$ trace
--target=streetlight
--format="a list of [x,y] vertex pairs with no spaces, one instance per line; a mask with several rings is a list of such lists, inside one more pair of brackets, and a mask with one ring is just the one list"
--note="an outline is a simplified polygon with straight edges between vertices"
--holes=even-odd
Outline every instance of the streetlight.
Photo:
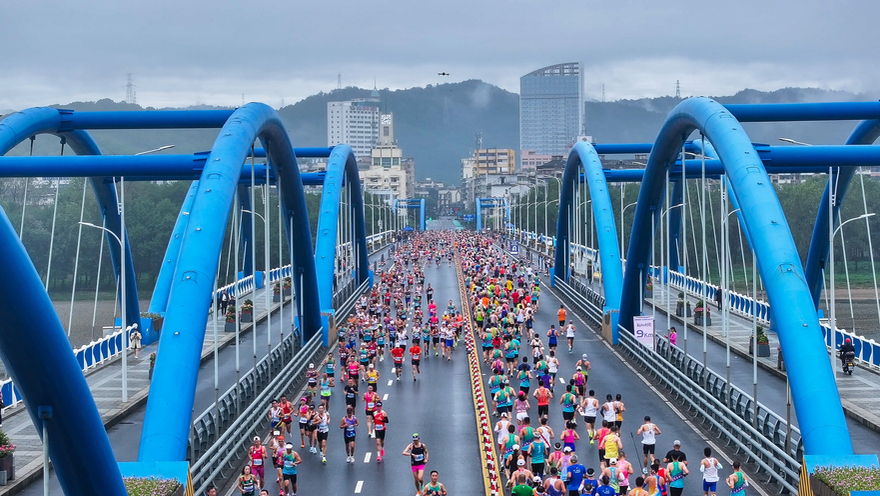
[[170,149],[175,147],[175,145],[165,145],[158,148],[141,152],[134,154],[136,156],[144,155],[153,153]]
[[[80,221],[80,225],[96,228],[106,232],[116,239],[120,246],[120,290],[122,294],[120,299],[121,303],[121,316],[120,323],[123,330],[122,357],[122,400],[124,403],[128,401],[128,393],[127,389],[128,385],[127,370],[128,333],[126,327],[127,310],[126,305],[126,269],[125,244],[123,240],[108,228],[90,223]],[[121,232],[124,232],[124,216],[121,225]]]
[[[621,250],[622,254],[626,249],[626,246],[624,242],[625,238],[624,227],[624,214],[627,208],[635,205],[639,202],[633,202],[622,208],[620,216],[621,216],[620,224],[621,226],[621,234],[620,232],[621,240]],[[622,268],[624,267],[624,258],[625,257],[621,256],[621,260]],[[652,228],[653,231],[653,225]]]
[[[666,280],[667,284],[665,289],[666,295],[667,323],[667,331],[671,326],[671,304],[670,299],[671,293],[669,281],[669,270],[671,246],[667,248],[665,264],[666,266]],[[660,217],[662,222],[663,217],[670,211],[676,208],[684,207],[684,203],[679,203],[662,211]],[[667,232],[667,243],[669,242],[669,233]],[[667,222],[667,231],[669,223]],[[662,281],[662,274],[661,279]],[[685,319],[686,321],[686,314]]]
[[[264,284],[265,306],[267,314],[267,343],[271,354],[271,316],[269,294],[269,264],[270,259],[268,242],[264,242],[264,262],[266,269],[266,274]],[[268,241],[268,232],[269,226],[264,216],[254,211],[246,209],[240,209],[244,213],[249,213],[259,218],[263,221],[266,241]],[[256,358],[256,318],[252,326],[253,341],[254,349],[254,355]],[[284,304],[283,300],[284,296],[282,291],[280,299],[282,308]],[[255,238],[252,243],[255,247]],[[256,272],[256,266],[253,271]]]
[[543,202],[545,206],[544,207],[544,234],[547,235],[548,233],[548,222],[547,209],[549,205],[555,202],[559,202],[559,198],[547,202],[546,200]]
[[[875,213],[867,213],[847,220],[839,224],[837,228],[833,230],[829,229],[831,233],[829,241],[830,288],[830,327],[832,335],[836,332],[835,294],[834,291],[835,280],[834,275],[834,238],[839,230],[846,224],[850,222],[867,218],[876,215]],[[829,225],[833,227],[832,219],[830,217],[829,221]]]

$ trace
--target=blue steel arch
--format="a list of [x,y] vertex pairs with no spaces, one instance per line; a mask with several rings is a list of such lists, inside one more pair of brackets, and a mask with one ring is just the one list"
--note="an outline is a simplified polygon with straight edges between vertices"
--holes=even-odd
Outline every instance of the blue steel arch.
[[[49,452],[61,485],[66,494],[105,494],[121,496],[127,494],[105,429],[86,380],[70,348],[69,341],[39,276],[4,211],[0,219],[0,254],[5,265],[0,280],[6,296],[0,300],[0,355],[23,398],[29,414],[41,437],[44,421],[50,438]],[[65,138],[77,154],[100,154],[100,150],[88,132],[82,131],[61,132],[61,114],[55,109],[30,109],[0,121],[0,156],[18,143],[36,134],[54,134]],[[115,231],[119,233],[120,221],[115,205],[115,189],[100,178],[92,178],[91,182],[110,229],[115,214]],[[135,278],[129,252],[126,268],[132,282]],[[51,420],[43,420],[40,413],[47,408],[51,411]],[[133,310],[135,316],[139,316],[135,289]],[[119,257],[114,253],[114,263],[118,270]],[[129,311],[127,322],[134,322]],[[26,328],[28,336],[21,336]]]
[[[320,275],[317,282],[320,298],[321,310],[327,311],[333,308],[333,283],[336,264],[338,222],[343,188],[348,188],[348,196],[354,215],[354,232],[351,241],[355,243],[356,269],[356,281],[358,285],[370,279],[369,261],[367,248],[363,198],[356,157],[348,145],[336,145],[329,158],[324,180],[317,231],[315,258],[316,273]],[[328,344],[328,330],[326,326],[323,331],[324,345]]]
[[189,219],[182,235],[179,258],[176,265],[152,383],[140,445],[139,461],[179,461],[185,459],[200,358],[208,316],[205,311],[212,297],[213,285],[226,225],[243,164],[255,140],[259,138],[265,148],[279,188],[289,243],[294,254],[293,281],[303,309],[300,324],[306,339],[317,333],[321,325],[319,297],[305,195],[296,161],[287,131],[277,113],[265,104],[251,103],[236,110],[222,128],[209,155],[194,196]]
[[744,209],[742,215],[771,305],[787,309],[777,315],[777,329],[789,375],[793,400],[806,451],[830,455],[852,454],[852,445],[815,309],[795,245],[773,186],[753,145],[737,120],[721,105],[709,98],[691,98],[679,104],[668,116],[656,139],[645,173],[636,210],[628,252],[621,305],[620,323],[631,329],[633,316],[640,312],[639,284],[643,284],[650,253],[651,211],[660,208],[663,200],[665,171],[674,164],[676,156],[689,134],[695,130],[701,131],[717,150],[729,180],[731,189]]
[[[51,134],[63,138],[77,155],[102,155],[101,151],[91,134],[84,130],[73,130],[66,127],[66,119],[74,112],[45,107],[27,109],[9,116],[0,122],[0,156],[4,155],[18,144],[32,136],[43,134]],[[89,180],[102,216],[105,221],[105,227],[120,237],[121,219],[118,209],[118,197],[114,183],[105,181],[105,177],[91,177]],[[126,325],[140,322],[140,313],[135,271],[131,255],[131,245],[125,232],[126,240],[125,268],[126,272]],[[118,280],[120,272],[120,260],[117,241],[108,233],[103,235],[111,249],[109,251],[114,272]],[[117,250],[111,248],[117,245]]]
[[[814,304],[818,308],[824,282],[823,272],[827,264],[830,242],[828,235],[829,217],[828,206],[830,191],[829,187],[834,181],[830,179],[821,199],[807,257],[805,269],[807,283],[810,289]],[[880,120],[865,120],[858,124],[846,141],[846,145],[870,145],[880,137]],[[834,206],[833,204],[835,226],[839,224],[839,213],[850,184],[856,172],[856,168],[847,167],[833,169],[832,175],[837,177],[837,191]]]
[[[620,298],[623,279],[617,233],[613,213],[612,204],[606,178],[598,154],[592,144],[584,141],[578,141],[569,155],[563,175],[558,218],[556,227],[557,239],[554,267],[551,282],[551,286],[556,278],[567,280],[569,275],[570,239],[569,226],[573,200],[572,186],[579,181],[581,169],[588,185],[593,205],[592,209],[596,227],[606,300],[605,310],[620,308]],[[613,342],[617,343],[617,328],[612,326]]]
[[395,211],[397,208],[412,209],[419,208],[419,230],[424,231],[426,228],[426,200],[422,198],[420,199],[400,199],[394,200],[393,207]]
[[485,204],[487,207],[496,208],[505,207],[506,220],[510,219],[510,207],[507,198],[501,198],[492,197],[488,198],[478,198],[475,200],[476,222],[476,231],[482,231],[482,209]]

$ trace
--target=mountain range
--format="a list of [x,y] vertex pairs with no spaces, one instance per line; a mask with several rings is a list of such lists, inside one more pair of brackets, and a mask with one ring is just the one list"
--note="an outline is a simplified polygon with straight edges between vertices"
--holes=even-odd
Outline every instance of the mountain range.
[[[394,112],[395,135],[404,155],[415,159],[417,180],[429,178],[454,184],[460,181],[460,159],[470,156],[476,145],[477,132],[481,134],[484,148],[510,148],[519,151],[519,98],[517,94],[478,80],[397,90],[379,90],[382,111]],[[585,104],[586,133],[600,143],[652,142],[667,115],[682,99],[663,97],[605,102],[590,101]],[[152,132],[134,131],[97,131],[93,133],[105,154],[131,153],[170,144],[177,145],[170,153],[188,153],[210,149],[217,134],[216,130],[157,130]],[[369,97],[372,90],[350,87],[311,96],[278,110],[296,146],[326,146],[326,102]],[[851,121],[813,123],[751,123],[743,125],[754,142],[777,144],[779,136],[816,144],[842,144],[854,126]],[[770,92],[745,89],[733,95],[713,97],[721,103],[780,103],[877,100],[879,94],[855,94],[847,92],[809,88],[785,88]],[[105,99],[95,102],[78,102],[52,106],[77,110],[141,110],[140,106]],[[38,138],[35,153],[58,154],[58,140],[54,138]],[[21,145],[10,154],[26,154],[27,150]],[[206,106],[194,106],[189,109],[219,108]]]

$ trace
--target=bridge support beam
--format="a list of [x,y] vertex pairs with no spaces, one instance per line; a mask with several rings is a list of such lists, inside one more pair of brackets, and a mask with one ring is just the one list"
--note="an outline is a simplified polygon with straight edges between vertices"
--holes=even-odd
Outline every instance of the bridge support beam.
[[685,140],[695,130],[700,130],[714,146],[720,156],[734,193],[743,209],[743,221],[756,256],[760,259],[759,268],[771,305],[787,310],[777,314],[778,332],[790,381],[793,399],[807,454],[845,455],[852,454],[852,444],[813,302],[793,239],[772,184],[751,141],[735,118],[718,103],[706,98],[692,98],[681,103],[671,112],[659,133],[647,166],[636,211],[628,253],[621,305],[621,324],[632,329],[632,316],[638,314],[641,304],[639,287],[645,283],[645,274],[638,266],[648,264],[651,246],[651,211],[661,207],[664,194],[665,170],[672,165]]

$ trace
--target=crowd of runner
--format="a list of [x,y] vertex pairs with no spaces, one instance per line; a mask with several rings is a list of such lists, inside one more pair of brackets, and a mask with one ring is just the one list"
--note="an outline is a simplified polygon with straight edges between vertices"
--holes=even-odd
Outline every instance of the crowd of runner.
[[[292,401],[284,396],[273,402],[268,414],[273,433],[267,443],[255,436],[238,488],[246,496],[258,494],[274,476],[282,496],[297,493],[297,469],[306,450],[325,464],[342,456],[327,444],[332,432],[341,431],[346,463],[354,463],[356,438],[365,426],[370,442],[375,442],[376,464],[384,461],[386,430],[391,422],[380,395],[380,362],[393,363],[393,380],[419,380],[423,359],[453,360],[463,334],[465,317],[449,295],[435,299],[434,288],[425,279],[426,266],[452,265],[459,254],[476,344],[481,350],[493,415],[498,418],[495,428],[499,460],[512,496],[613,495],[652,496],[680,496],[691,469],[678,440],[663,458],[655,457],[656,437],[663,431],[647,416],[635,432],[641,439],[642,457],[627,457],[621,435],[627,407],[620,392],[597,396],[587,383],[593,366],[584,352],[570,370],[562,370],[559,353],[575,355],[576,324],[569,319],[565,307],[549,308],[539,306],[543,283],[532,267],[507,254],[500,238],[461,231],[431,231],[413,236],[398,245],[376,273],[372,290],[360,298],[351,316],[339,327],[337,347],[321,365],[309,364],[304,395]],[[435,470],[424,480],[430,451],[415,432],[411,443],[398,453],[409,458],[417,496],[441,496],[447,493]],[[713,495],[721,478],[721,464],[707,447],[699,466],[705,495]],[[745,495],[746,480],[737,463],[725,481],[734,496]],[[332,396],[342,395],[346,414],[336,422],[329,414]],[[555,314],[555,324],[543,330],[535,324],[539,308],[543,319]],[[598,459],[587,461],[584,444],[598,447]],[[644,468],[635,470],[632,460]]]

